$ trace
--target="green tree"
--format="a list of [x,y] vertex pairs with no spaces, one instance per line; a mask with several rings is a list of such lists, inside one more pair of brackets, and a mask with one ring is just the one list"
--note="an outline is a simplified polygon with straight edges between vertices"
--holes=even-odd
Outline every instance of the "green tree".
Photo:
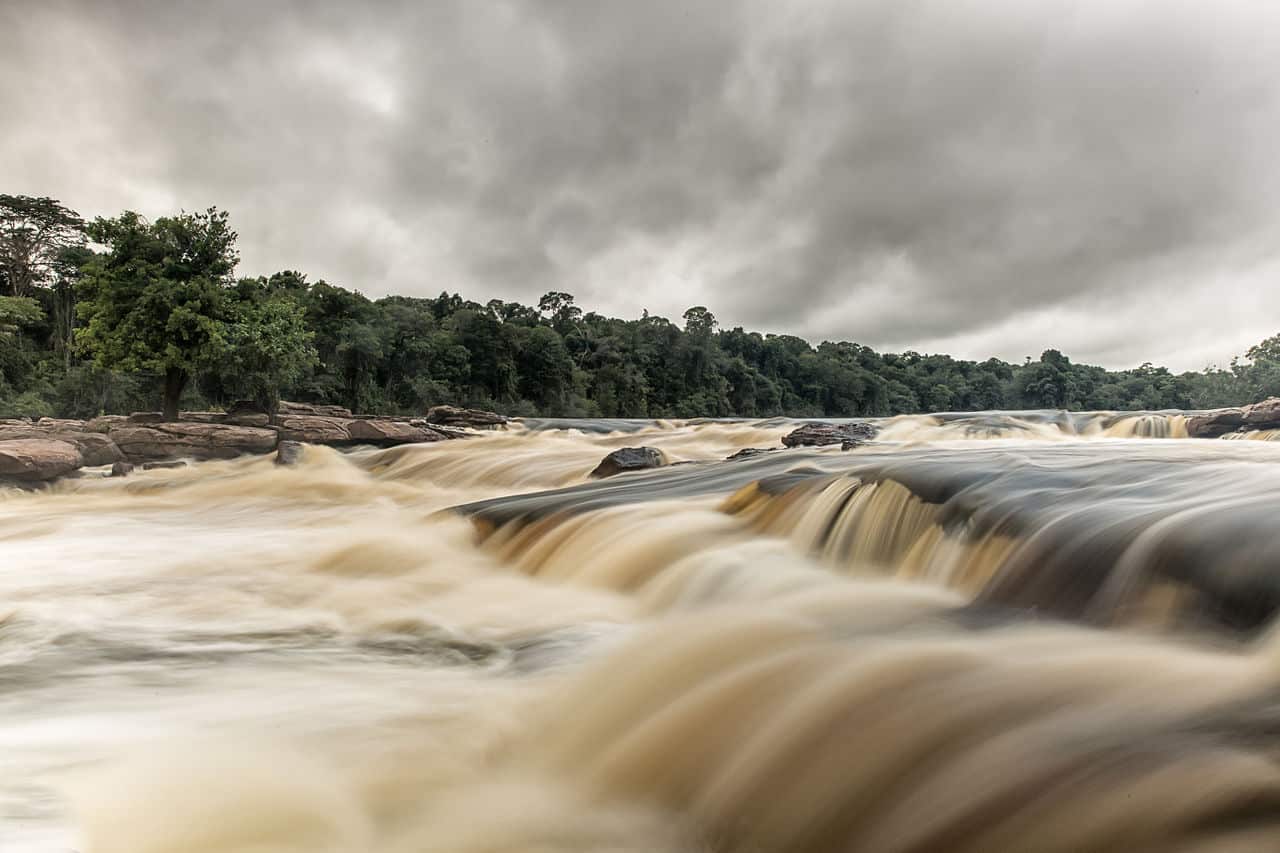
[[83,245],[85,241],[84,223],[80,216],[51,198],[0,194],[0,292],[17,297],[29,296],[38,288],[51,285],[57,278],[65,251]]
[[176,420],[181,394],[197,371],[218,365],[226,346],[230,277],[239,258],[235,249],[236,233],[230,229],[227,213],[211,208],[206,212],[165,217],[149,223],[133,211],[112,219],[97,218],[88,229],[93,240],[107,247],[107,252],[88,262],[77,288],[80,299],[78,313],[85,325],[77,331],[77,341],[101,367],[155,373],[163,377],[163,413],[166,420]]
[[251,399],[265,410],[274,414],[280,397],[280,389],[298,381],[318,360],[313,344],[314,334],[305,327],[303,306],[285,296],[268,296],[267,298],[242,300],[233,304],[228,312],[223,359],[219,367],[224,388],[242,398]]

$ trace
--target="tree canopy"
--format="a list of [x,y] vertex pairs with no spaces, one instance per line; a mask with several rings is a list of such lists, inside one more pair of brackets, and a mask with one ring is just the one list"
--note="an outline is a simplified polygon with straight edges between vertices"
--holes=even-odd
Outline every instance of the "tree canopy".
[[[64,246],[58,271],[27,287],[28,297],[0,297],[0,414],[81,416],[154,407],[158,401],[171,417],[179,407],[221,406],[248,397],[270,407],[281,396],[369,412],[417,413],[439,402],[478,406],[518,415],[640,417],[886,416],[900,413],[1040,408],[1117,410],[1208,407],[1246,403],[1280,393],[1280,335],[1262,342],[1224,368],[1177,374],[1149,363],[1122,372],[1076,363],[1052,347],[1021,365],[993,359],[978,362],[919,352],[883,353],[847,340],[812,343],[793,336],[722,327],[708,306],[690,306],[678,324],[651,314],[626,320],[583,311],[569,292],[549,291],[534,306],[494,299],[480,304],[448,291],[432,298],[392,296],[376,299],[293,270],[237,280],[236,235],[225,212],[212,209],[148,221],[134,212],[95,221],[84,229],[93,244]],[[55,202],[39,200],[69,223],[80,219]]]

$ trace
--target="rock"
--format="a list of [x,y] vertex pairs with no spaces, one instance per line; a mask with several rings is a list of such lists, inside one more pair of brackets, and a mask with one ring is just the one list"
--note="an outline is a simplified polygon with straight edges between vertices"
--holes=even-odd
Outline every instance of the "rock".
[[776,450],[780,448],[744,448],[727,457],[725,461],[731,461],[757,457]]
[[61,430],[80,431],[84,429],[84,421],[76,419],[61,419],[46,417],[42,417],[35,422],[34,426],[44,429],[53,430]]
[[292,414],[284,415],[278,414],[276,420],[280,439],[320,444],[341,444],[350,443],[351,437],[348,426],[352,422],[348,419],[314,415]]
[[[123,458],[121,451],[108,436],[96,432],[76,431],[61,427],[43,428],[29,424],[24,426],[0,425],[0,440],[32,439],[37,440],[54,439],[72,444],[80,451],[83,465],[94,466],[111,464]],[[82,423],[76,420],[77,426]]]
[[277,406],[276,416],[278,421],[281,416],[292,415],[317,416],[334,418],[351,419],[353,416],[351,411],[344,407],[333,405],[298,403],[289,401],[280,401]]
[[109,435],[127,458],[132,461],[189,457],[197,459],[229,458],[248,453],[268,453],[276,448],[278,437],[275,430],[231,425],[181,422],[169,422],[150,425],[125,424],[112,428]]
[[127,416],[127,422],[131,424],[152,424],[164,422],[164,417],[162,413],[158,412],[134,412]]
[[182,412],[179,417],[179,421],[183,422],[202,423],[221,423],[225,421],[226,415],[220,412]]
[[782,444],[788,448],[802,446],[823,446],[840,443],[843,449],[850,449],[844,445],[857,446],[874,438],[877,433],[877,428],[867,422],[853,422],[836,424],[821,422],[811,422],[803,425],[782,438]]
[[60,440],[45,438],[13,439],[0,441],[0,477],[26,482],[51,480],[75,472],[83,463],[81,454],[73,444]]
[[301,459],[303,454],[305,445],[297,441],[285,440],[279,442],[275,460],[275,464],[279,465],[290,466],[296,465]]
[[661,467],[666,464],[666,457],[660,450],[650,447],[629,447],[616,450],[607,455],[589,475],[593,478],[608,477],[623,473]]
[[504,425],[509,421],[506,417],[495,413],[481,410],[460,408],[448,405],[441,405],[430,408],[424,417],[428,423],[448,426],[465,427],[476,429],[488,429]]
[[168,461],[152,461],[143,463],[141,467],[144,471],[168,469],[175,469],[187,467],[187,463],[179,460],[172,460]]
[[84,430],[89,432],[106,433],[114,426],[128,423],[128,416],[122,415],[101,415],[86,421],[84,425]]
[[133,472],[135,466],[131,463],[123,461],[118,461],[112,465],[109,476],[112,477],[123,477]]
[[443,440],[445,436],[429,428],[415,426],[409,423],[382,419],[370,419],[366,420],[354,420],[347,426],[352,441],[359,443],[367,443],[383,446],[414,443],[433,442]]
[[221,422],[232,425],[265,428],[271,425],[271,416],[265,413],[244,413],[235,415],[229,414],[224,416]]
[[1260,430],[1280,427],[1280,398],[1272,397],[1251,405],[1209,411],[1189,417],[1186,422],[1187,436],[1194,438],[1216,438],[1231,432]]

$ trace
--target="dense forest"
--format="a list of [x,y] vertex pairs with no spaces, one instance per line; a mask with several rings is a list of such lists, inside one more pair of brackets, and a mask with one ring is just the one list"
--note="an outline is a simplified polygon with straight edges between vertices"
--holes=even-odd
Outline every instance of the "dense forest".
[[942,354],[880,353],[856,343],[823,341],[816,347],[799,337],[722,328],[707,307],[690,307],[677,322],[650,314],[628,321],[581,310],[569,293],[547,292],[534,307],[495,299],[482,304],[445,292],[434,298],[395,296],[371,299],[358,292],[289,270],[261,277],[237,277],[236,237],[226,213],[213,209],[149,221],[132,212],[87,222],[53,199],[0,194],[0,416],[83,417],[112,412],[216,408],[247,397],[270,407],[276,399],[342,404],[362,413],[417,413],[440,402],[480,407],[515,415],[635,417],[879,416],[913,412],[1045,408],[1085,410],[1199,408],[1246,403],[1280,393],[1280,336],[1261,343],[1226,367],[1179,374],[1148,364],[1121,372],[1073,362],[1054,348],[1023,364],[959,360]]

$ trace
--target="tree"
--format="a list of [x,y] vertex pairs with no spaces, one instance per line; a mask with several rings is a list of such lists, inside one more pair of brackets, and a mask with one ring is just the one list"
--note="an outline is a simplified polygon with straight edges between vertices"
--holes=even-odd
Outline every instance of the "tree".
[[313,344],[314,334],[305,327],[303,309],[299,304],[283,296],[274,296],[259,300],[249,299],[234,303],[229,310],[226,325],[224,354],[220,369],[223,387],[243,398],[251,399],[267,412],[275,413],[280,396],[280,389],[299,380],[318,360]]
[[80,216],[51,198],[0,194],[0,285],[3,292],[15,297],[29,296],[36,288],[50,285],[55,278],[65,251],[85,244],[84,223]]
[[109,250],[88,263],[77,287],[80,300],[78,313],[85,325],[77,331],[77,341],[101,367],[158,373],[163,377],[163,412],[166,420],[177,420],[180,397],[196,371],[217,365],[226,346],[230,277],[239,258],[235,249],[236,233],[230,229],[227,213],[211,208],[207,212],[160,218],[151,224],[132,211],[113,219],[97,218],[89,228],[91,238]]

